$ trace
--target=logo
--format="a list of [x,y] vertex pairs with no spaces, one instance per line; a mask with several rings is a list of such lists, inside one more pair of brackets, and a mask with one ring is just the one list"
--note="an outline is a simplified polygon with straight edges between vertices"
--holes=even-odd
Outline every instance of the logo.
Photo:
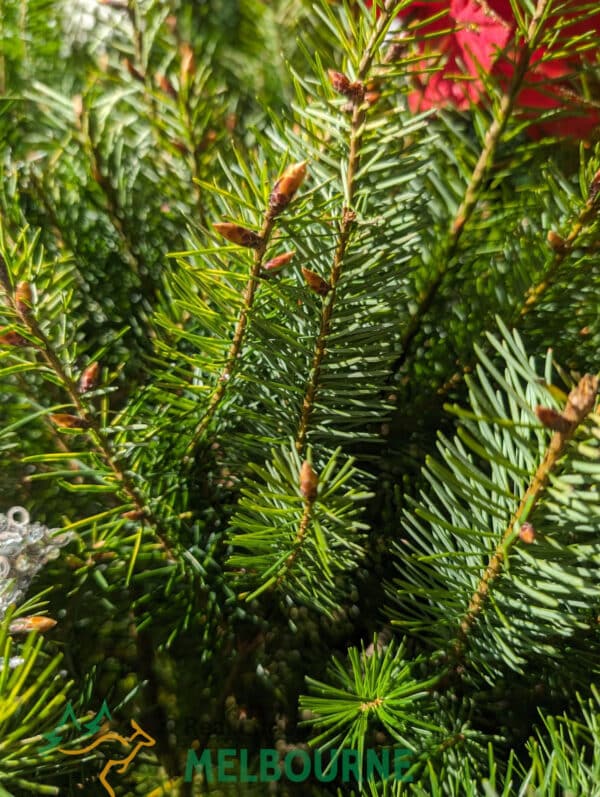
[[[199,749],[193,745],[187,752],[184,783],[192,783],[197,775],[208,783],[271,783],[284,779],[296,784],[310,779],[323,783],[331,783],[338,778],[344,783],[353,782],[360,785],[366,780],[396,780],[402,782],[412,782],[411,768],[413,753],[410,749],[389,747],[362,750],[342,748],[332,748],[322,752],[318,750],[310,752],[297,747],[282,756],[279,750],[262,748],[257,751],[246,749]],[[142,749],[155,746],[156,740],[134,720],[130,720],[132,731],[129,737],[105,728],[112,719],[106,700],[93,718],[84,723],[77,719],[71,703],[68,703],[55,729],[44,737],[48,743],[38,751],[58,750],[66,756],[84,756],[105,745],[108,758],[99,775],[99,781],[110,797],[116,797],[108,777],[125,774]],[[65,747],[63,736],[68,729],[77,730],[79,747]]]
[[[207,783],[267,783],[279,781],[282,777],[293,783],[300,783],[312,778],[322,783],[330,783],[337,777],[344,783],[354,782],[358,784],[374,778],[386,780],[392,778],[402,782],[412,782],[412,774],[403,772],[410,769],[412,751],[405,748],[384,748],[378,751],[372,749],[364,750],[330,748],[325,756],[318,750],[311,753],[299,748],[289,751],[282,760],[278,750],[261,748],[258,756],[259,770],[252,772],[250,766],[251,752],[247,749],[206,749],[200,754],[193,748],[188,751],[184,782],[192,782],[195,774],[202,774]],[[361,766],[364,751],[366,754],[364,772]]]
[[129,720],[133,731],[128,737],[113,731],[106,731],[84,747],[69,749],[60,746],[63,740],[61,732],[67,724],[72,725],[80,732],[84,731],[84,736],[91,736],[98,733],[105,722],[113,720],[105,700],[94,718],[82,725],[77,719],[69,701],[54,731],[43,736],[49,743],[39,750],[45,752],[52,749],[57,749],[62,753],[69,756],[79,756],[84,755],[105,744],[113,751],[117,742],[127,755],[117,758],[110,758],[104,766],[99,776],[99,780],[110,797],[115,797],[115,792],[107,779],[113,768],[119,774],[125,773],[131,764],[142,749],[156,745],[156,740],[140,727],[136,720]]

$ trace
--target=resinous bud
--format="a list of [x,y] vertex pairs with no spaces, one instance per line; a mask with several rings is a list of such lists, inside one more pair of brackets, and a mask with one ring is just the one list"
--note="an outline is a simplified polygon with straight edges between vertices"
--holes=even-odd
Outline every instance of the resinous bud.
[[275,184],[270,197],[269,206],[272,217],[282,211],[290,202],[307,175],[307,162],[303,161],[288,166]]
[[259,247],[262,241],[261,236],[249,229],[233,223],[222,222],[213,224],[214,229],[220,234],[232,243],[249,248],[255,248]]

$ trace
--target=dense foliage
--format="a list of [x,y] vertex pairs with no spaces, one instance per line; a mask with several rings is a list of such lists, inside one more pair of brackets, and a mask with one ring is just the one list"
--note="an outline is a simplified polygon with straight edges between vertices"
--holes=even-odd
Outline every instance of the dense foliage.
[[[98,776],[111,753],[90,743],[101,732],[128,734],[132,720],[154,739],[126,771],[108,777],[116,795],[265,794],[364,795],[600,795],[600,697],[595,687],[600,651],[600,416],[598,412],[600,156],[593,136],[598,116],[597,6],[580,0],[399,1],[117,0],[67,2],[2,0],[0,13],[0,513],[16,505],[62,536],[52,556],[35,551],[35,528],[25,555],[3,526],[0,541],[0,796],[107,794]],[[254,767],[261,747],[292,751],[379,750],[392,746],[410,750],[410,782],[384,781],[234,785],[184,779],[188,749],[247,748]]]

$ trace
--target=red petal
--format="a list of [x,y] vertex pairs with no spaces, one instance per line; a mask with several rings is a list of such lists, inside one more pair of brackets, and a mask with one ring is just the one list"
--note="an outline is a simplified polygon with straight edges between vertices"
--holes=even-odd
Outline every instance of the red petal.
[[451,0],[451,14],[456,24],[455,38],[463,60],[470,74],[477,75],[481,69],[488,72],[500,52],[510,40],[511,26],[485,5],[474,0]]

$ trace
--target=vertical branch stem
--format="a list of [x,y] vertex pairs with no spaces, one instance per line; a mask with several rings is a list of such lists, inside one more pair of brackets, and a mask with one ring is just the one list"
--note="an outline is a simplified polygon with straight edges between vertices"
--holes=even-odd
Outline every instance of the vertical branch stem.
[[186,448],[184,460],[188,461],[198,442],[206,431],[209,425],[226,393],[243,346],[249,316],[259,284],[259,279],[264,257],[274,225],[274,216],[267,210],[260,233],[261,242],[254,252],[254,258],[251,270],[243,294],[242,305],[235,328],[233,337],[226,360],[209,401],[207,409],[196,427]]
[[401,340],[401,350],[392,365],[392,374],[401,369],[407,359],[414,341],[449,271],[458,249],[463,230],[471,217],[479,199],[482,186],[493,165],[497,148],[511,116],[529,66],[531,57],[540,34],[543,20],[549,0],[539,0],[527,31],[526,40],[519,44],[519,53],[510,87],[501,97],[498,113],[492,122],[485,136],[484,145],[470,178],[460,205],[451,223],[441,267],[419,297],[417,310],[410,320]]

